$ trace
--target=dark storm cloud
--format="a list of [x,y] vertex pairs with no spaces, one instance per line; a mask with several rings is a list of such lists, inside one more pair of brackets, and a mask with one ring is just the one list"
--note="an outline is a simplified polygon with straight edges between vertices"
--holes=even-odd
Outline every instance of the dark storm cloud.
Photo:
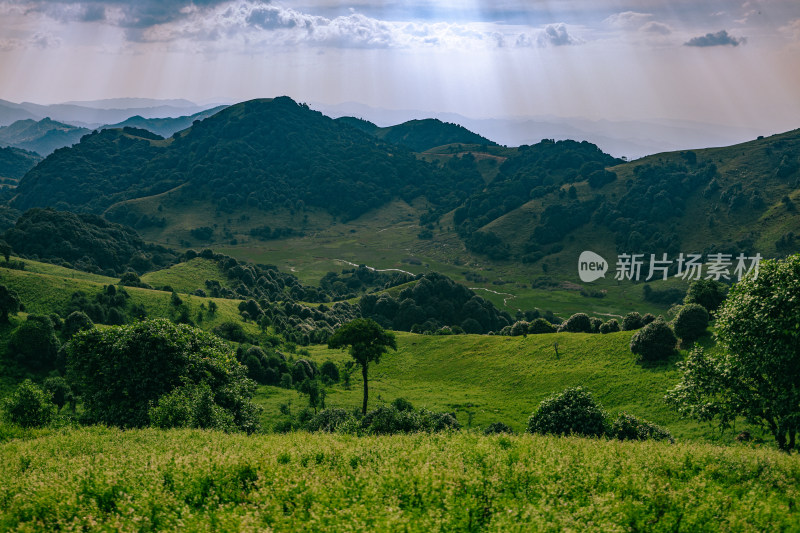
[[683,44],[686,46],[701,47],[724,46],[737,46],[746,42],[746,38],[742,37],[736,37],[729,35],[726,30],[722,30],[715,33],[708,33],[703,36],[695,37]]

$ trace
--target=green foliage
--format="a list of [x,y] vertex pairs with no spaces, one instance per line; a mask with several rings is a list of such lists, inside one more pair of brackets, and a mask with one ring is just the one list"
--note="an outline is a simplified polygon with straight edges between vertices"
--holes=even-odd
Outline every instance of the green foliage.
[[622,325],[622,330],[626,331],[630,331],[639,329],[644,326],[640,313],[636,312],[630,312],[623,318]]
[[598,331],[602,334],[606,334],[615,332],[620,331],[620,327],[618,321],[615,319],[611,319],[601,324]]
[[4,285],[0,285],[0,321],[4,322],[8,322],[9,316],[15,314],[19,311],[22,304],[18,295],[13,289],[10,289]]
[[664,318],[660,317],[655,320],[638,331],[631,337],[630,348],[631,352],[637,355],[639,361],[652,362],[663,361],[675,353],[677,339],[673,331],[663,319]]
[[709,314],[705,307],[698,304],[687,304],[682,307],[675,317],[673,324],[674,331],[677,337],[686,343],[691,343],[698,339],[705,334],[709,321]]
[[10,350],[16,357],[19,363],[31,371],[40,372],[54,368],[56,361],[56,356],[60,347],[60,342],[56,336],[53,323],[49,317],[38,315],[29,315],[23,323],[13,331],[10,341]]
[[309,431],[337,432],[347,425],[351,425],[357,422],[353,414],[342,408],[330,408],[324,409],[314,416],[311,420],[306,423],[305,428]]
[[386,331],[373,320],[364,318],[354,320],[337,329],[328,340],[328,347],[334,349],[349,347],[349,352],[357,364],[361,365],[363,381],[363,400],[362,413],[366,416],[368,397],[368,366],[370,362],[379,363],[381,357],[390,348],[396,350],[397,346],[394,334]]
[[60,376],[46,378],[43,383],[43,390],[52,397],[52,401],[60,410],[68,403],[73,403],[73,409],[75,399],[71,389],[65,379]]
[[503,434],[512,434],[515,432],[509,426],[502,422],[494,422],[488,426],[484,431],[484,435]]
[[3,400],[2,405],[5,421],[24,427],[40,427],[48,425],[54,417],[56,407],[51,400],[51,395],[29,380],[24,380],[11,395]]
[[231,431],[237,429],[233,413],[215,403],[214,393],[207,382],[176,387],[169,393],[159,398],[157,404],[148,410],[151,425],[162,429],[175,428],[192,428],[213,429],[223,431]]
[[146,244],[133,228],[108,222],[104,218],[94,215],[35,208],[27,211],[19,217],[14,228],[8,230],[4,237],[18,254],[56,263],[67,262],[76,269],[113,276],[123,274],[128,268],[140,273],[169,265],[177,259],[176,253],[163,247]]
[[414,325],[419,325],[418,332],[433,332],[445,326],[458,326],[468,333],[486,333],[490,331],[498,331],[514,322],[513,318],[506,312],[498,310],[492,303],[476,295],[475,292],[445,276],[437,273],[428,273],[421,277],[413,287],[404,288],[396,298],[386,293],[380,295],[366,294],[358,301],[362,317],[373,319],[384,327],[409,332]]
[[528,422],[527,430],[531,433],[598,437],[606,434],[606,414],[602,407],[596,402],[590,393],[581,387],[569,388],[542,401],[537,409],[531,416]]
[[655,424],[632,415],[625,412],[621,412],[611,425],[609,435],[620,440],[628,440],[637,441],[650,440],[675,442],[669,431]]
[[254,100],[231,106],[193,125],[167,143],[159,142],[160,137],[132,128],[105,130],[85,136],[78,145],[55,153],[26,175],[20,184],[14,205],[22,209],[59,203],[65,207],[101,212],[115,204],[121,204],[107,213],[114,221],[141,224],[121,200],[157,195],[183,184],[190,184],[181,193],[186,200],[211,200],[222,213],[245,206],[267,210],[279,209],[302,210],[307,206],[318,207],[346,219],[352,219],[399,196],[408,202],[423,194],[433,204],[450,204],[484,184],[478,172],[466,175],[420,161],[408,150],[373,138],[354,128],[337,122],[284,96],[270,100]]
[[493,142],[457,124],[443,122],[437,119],[423,119],[421,120],[411,120],[397,125],[381,128],[371,128],[367,125],[355,123],[348,120],[348,124],[353,125],[372,135],[393,144],[401,145],[415,152],[423,152],[439,146],[458,143],[463,144],[496,145]]
[[337,365],[333,362],[329,360],[324,362],[320,368],[320,372],[323,377],[328,379],[332,383],[338,383],[340,380],[340,373]]
[[584,313],[575,313],[564,323],[563,327],[564,331],[573,332],[579,332],[592,333],[592,325],[589,317]]
[[757,277],[748,276],[733,287],[725,302],[717,313],[716,336],[720,351],[706,352],[700,349],[692,351],[686,361],[679,365],[684,374],[681,383],[669,392],[668,398],[682,414],[706,421],[716,421],[723,428],[730,427],[739,416],[765,426],[772,434],[781,450],[789,451],[796,446],[796,435],[800,427],[800,302],[800,255],[793,255],[784,260],[762,260]]
[[365,433],[373,435],[388,435],[401,433],[436,432],[460,429],[460,425],[452,414],[435,412],[424,409],[417,411],[413,409],[399,409],[393,405],[380,407],[367,413],[361,421],[361,427]]
[[94,324],[87,314],[81,311],[74,311],[68,315],[64,322],[63,331],[65,336],[68,338],[81,331],[94,327]]
[[727,288],[721,283],[712,279],[702,279],[691,282],[683,302],[686,304],[698,304],[704,307],[709,313],[713,315],[724,301],[727,293]]
[[[233,415],[233,424],[238,429],[251,432],[257,429],[256,408],[250,403],[254,390],[254,383],[246,378],[246,369],[237,362],[235,356],[227,344],[210,334],[189,326],[173,324],[165,319],[154,319],[132,325],[103,329],[93,329],[77,333],[67,347],[68,378],[73,388],[82,398],[86,417],[89,421],[124,427],[142,427],[150,422],[149,407],[179,387],[207,383],[213,395],[213,403]],[[168,405],[180,404],[180,394],[176,393]]]
[[547,320],[541,317],[535,319],[531,322],[528,327],[528,332],[532,334],[552,333],[556,331],[556,328]]
[[[35,166],[42,158],[38,153],[8,146],[4,147],[0,147],[0,177],[7,178],[16,181],[22,178],[26,172]],[[0,138],[0,143],[4,144],[13,144],[3,142],[5,139]]]

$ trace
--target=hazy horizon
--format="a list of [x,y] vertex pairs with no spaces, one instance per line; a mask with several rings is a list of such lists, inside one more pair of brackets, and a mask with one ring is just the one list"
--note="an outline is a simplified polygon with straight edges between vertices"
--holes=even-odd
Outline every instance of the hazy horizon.
[[196,102],[238,101],[283,95],[327,107],[353,102],[380,109],[459,114],[470,118],[554,117],[617,121],[666,119],[760,129],[772,134],[800,127],[800,2],[785,0],[765,2],[719,0],[710,2],[635,0],[557,0],[528,2],[448,1],[383,2],[316,0],[286,2],[187,0],[125,2],[120,0],[56,1],[0,1],[0,100],[43,104],[116,98],[185,99]]

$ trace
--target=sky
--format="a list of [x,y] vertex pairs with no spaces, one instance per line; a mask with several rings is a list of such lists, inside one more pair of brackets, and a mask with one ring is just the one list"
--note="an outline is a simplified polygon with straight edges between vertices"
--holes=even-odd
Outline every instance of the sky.
[[121,1],[0,0],[0,99],[41,104],[120,97],[183,98],[202,103],[287,95],[299,101],[329,104],[356,102],[374,107],[456,113],[475,118],[550,116],[610,120],[674,119],[763,128],[771,134],[800,127],[800,2],[796,0],[747,1],[567,0],[360,1],[163,0]]

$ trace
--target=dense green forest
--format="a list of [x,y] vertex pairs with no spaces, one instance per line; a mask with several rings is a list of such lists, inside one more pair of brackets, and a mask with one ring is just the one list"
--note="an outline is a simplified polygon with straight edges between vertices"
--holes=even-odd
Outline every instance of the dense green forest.
[[6,147],[0,149],[0,178],[5,182],[9,180],[16,182],[24,176],[27,172],[43,159],[36,153],[17,148]]
[[163,142],[159,136],[135,129],[106,130],[87,136],[74,149],[58,151],[29,173],[20,183],[14,205],[22,209],[37,206],[47,206],[99,213],[118,201],[156,194],[184,184],[181,194],[184,200],[211,199],[222,212],[231,212],[244,206],[261,209],[319,207],[345,219],[352,219],[398,196],[408,201],[421,196],[436,205],[454,206],[483,183],[477,171],[465,174],[449,165],[438,166],[418,161],[409,150],[382,142],[352,127],[338,123],[283,96],[272,100],[256,100],[230,107]]
[[335,120],[338,122],[347,124],[390,143],[403,146],[415,152],[423,152],[430,149],[451,144],[480,145],[494,145],[495,143],[457,124],[443,122],[437,119],[412,120],[396,125],[381,128],[371,122],[353,117],[342,117]]

